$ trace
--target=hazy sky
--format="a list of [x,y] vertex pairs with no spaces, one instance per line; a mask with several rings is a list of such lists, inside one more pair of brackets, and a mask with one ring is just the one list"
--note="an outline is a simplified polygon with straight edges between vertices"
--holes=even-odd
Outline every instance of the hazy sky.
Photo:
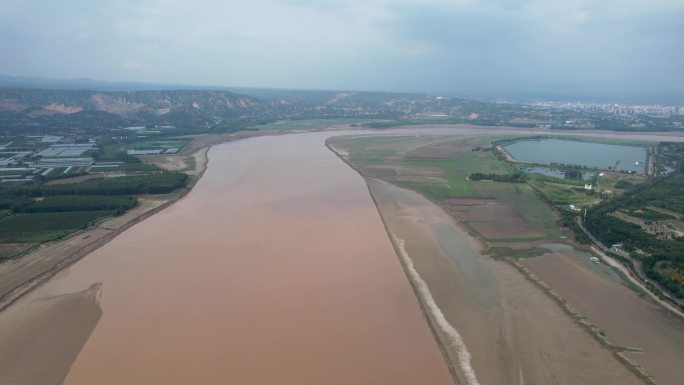
[[86,77],[100,79],[212,85],[293,88],[434,91],[454,91],[480,89],[507,90],[528,90],[538,86],[597,85],[635,91],[646,89],[684,89],[684,0],[248,0],[234,1],[204,0],[187,1],[173,0],[107,1],[85,0],[0,0],[0,74],[66,78]]

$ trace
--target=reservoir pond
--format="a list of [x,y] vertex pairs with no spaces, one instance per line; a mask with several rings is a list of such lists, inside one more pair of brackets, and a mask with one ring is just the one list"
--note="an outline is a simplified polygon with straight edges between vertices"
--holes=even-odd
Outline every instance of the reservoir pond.
[[556,139],[542,139],[540,140],[526,140],[517,142],[504,146],[507,152],[515,159],[521,162],[543,164],[556,164],[575,165],[606,170],[630,171],[638,173],[644,173],[647,159],[647,152],[645,147],[608,144]]

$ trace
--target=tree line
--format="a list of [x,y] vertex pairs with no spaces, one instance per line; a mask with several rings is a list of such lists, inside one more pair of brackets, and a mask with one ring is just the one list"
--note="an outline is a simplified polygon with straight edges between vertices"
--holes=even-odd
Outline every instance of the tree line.
[[[647,233],[638,225],[626,222],[609,215],[616,210],[630,211],[641,210],[646,206],[650,205],[678,212],[684,212],[684,173],[678,172],[666,176],[657,178],[643,184],[634,186],[622,195],[603,202],[588,211],[585,222],[585,226],[595,237],[608,246],[618,243],[622,243],[624,249],[629,252],[634,258],[642,261],[645,274],[670,290],[674,294],[680,297],[684,297],[684,283],[658,270],[657,265],[659,261],[666,261],[674,270],[684,271],[684,237],[676,237],[672,239],[658,239],[655,235]],[[637,253],[637,248],[645,253]]]
[[120,214],[136,206],[137,202],[136,198],[125,196],[109,196],[88,195],[75,198],[72,196],[49,196],[37,201],[29,201],[22,204],[16,204],[11,207],[11,213],[35,213],[58,212],[97,211],[111,211],[116,215]]
[[518,183],[523,183],[527,180],[526,176],[522,172],[518,172],[511,174],[496,174],[492,173],[488,174],[476,172],[470,175],[469,179],[473,181],[488,180],[499,182]]
[[165,194],[185,186],[188,178],[186,174],[178,172],[162,172],[154,174],[118,177],[87,181],[80,183],[72,184],[50,185],[32,184],[9,187],[0,191],[0,195],[8,197],[41,197],[61,195],[126,195],[149,194]]

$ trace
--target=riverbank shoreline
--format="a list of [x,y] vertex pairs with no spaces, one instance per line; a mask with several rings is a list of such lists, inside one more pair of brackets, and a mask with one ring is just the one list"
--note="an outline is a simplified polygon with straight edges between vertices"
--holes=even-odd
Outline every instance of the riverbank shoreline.
[[23,255],[0,263],[0,282],[10,277],[16,283],[6,288],[0,287],[0,313],[62,271],[108,243],[125,231],[178,202],[186,196],[203,176],[209,164],[208,153],[213,146],[232,141],[256,137],[283,134],[279,132],[240,131],[235,133],[214,135],[205,135],[197,137],[197,143],[191,143],[180,156],[190,156],[194,158],[194,170],[185,170],[190,177],[190,183],[179,191],[172,193],[170,197],[162,197],[150,200],[157,202],[149,208],[137,207],[118,217],[110,217],[89,228],[75,232],[63,239],[48,242],[38,245]]
[[457,359],[453,357],[432,311],[430,311],[428,304],[415,279],[411,279],[412,275],[405,257],[402,257],[404,253],[397,241],[396,237],[391,230],[383,213],[380,209],[378,201],[369,184],[367,179],[359,170],[352,166],[342,151],[337,149],[329,143],[330,137],[325,142],[325,146],[343,162],[361,177],[366,185],[369,194],[374,204],[390,241],[393,247],[407,279],[419,304],[422,313],[426,320],[430,330],[440,350],[451,375],[455,385],[462,383],[462,373],[456,366]]

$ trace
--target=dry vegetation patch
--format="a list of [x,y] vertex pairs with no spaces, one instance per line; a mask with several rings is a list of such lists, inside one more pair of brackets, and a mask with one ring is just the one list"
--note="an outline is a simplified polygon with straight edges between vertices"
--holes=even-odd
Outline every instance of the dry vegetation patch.
[[446,201],[448,211],[484,237],[490,239],[525,238],[530,238],[543,237],[545,234],[537,229],[523,217],[521,213],[514,207],[491,198],[453,198]]
[[140,156],[141,161],[146,164],[152,164],[157,166],[165,170],[170,171],[180,171],[186,169],[187,165],[185,157],[176,155],[166,156],[161,155],[157,156]]
[[424,146],[406,153],[406,158],[418,160],[423,159],[429,160],[430,159],[448,159],[460,153],[470,151],[477,146],[473,140],[464,139],[466,140],[455,141]]
[[681,383],[681,369],[684,365],[684,321],[663,311],[655,304],[642,298],[638,294],[590,269],[571,249],[566,251],[549,253],[539,258],[524,259],[521,263],[552,288],[580,314],[588,318],[620,346],[639,349],[641,352],[628,352],[622,353],[634,359],[656,378],[659,383],[664,385]]
[[33,244],[20,244],[0,244],[0,260],[6,258],[10,258],[14,257],[31,248]]
[[50,185],[71,184],[85,182],[85,181],[99,179],[104,178],[104,173],[91,173],[93,174],[84,175],[73,177],[53,180],[46,182],[45,185]]

